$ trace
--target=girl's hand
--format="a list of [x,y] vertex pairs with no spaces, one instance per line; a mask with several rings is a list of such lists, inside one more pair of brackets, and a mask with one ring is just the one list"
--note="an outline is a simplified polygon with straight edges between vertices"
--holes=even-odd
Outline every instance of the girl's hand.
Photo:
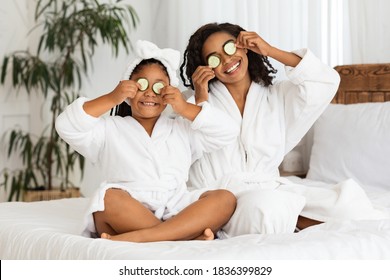
[[120,104],[128,98],[133,99],[137,93],[140,88],[140,86],[136,81],[128,80],[123,80],[119,82],[119,83],[116,87],[109,95],[117,106],[118,105]]
[[170,86],[165,86],[167,87],[162,88],[160,92],[161,95],[163,100],[164,104],[170,104],[175,113],[179,114],[179,115],[192,121],[194,120],[201,110],[201,107],[193,104],[188,103],[184,98],[182,94],[178,88]]
[[187,103],[179,89],[175,87],[171,86],[164,86],[166,87],[162,88],[160,92],[164,105],[171,104],[172,108],[176,113],[181,114],[185,110]]
[[264,40],[256,33],[255,32],[241,31],[237,38],[236,43],[236,47],[241,48],[245,48],[264,56],[269,56],[269,52],[271,51],[273,47]]
[[194,86],[195,92],[195,98],[196,104],[198,104],[204,101],[208,101],[208,82],[215,77],[215,75],[213,69],[209,66],[199,66],[195,71],[192,76],[192,81]]
[[113,91],[107,94],[101,96],[92,100],[90,100],[84,103],[83,108],[86,113],[94,117],[99,117],[106,112],[116,106],[120,104],[128,98],[134,98],[138,90],[140,85],[134,81],[128,80],[122,80],[116,87]]

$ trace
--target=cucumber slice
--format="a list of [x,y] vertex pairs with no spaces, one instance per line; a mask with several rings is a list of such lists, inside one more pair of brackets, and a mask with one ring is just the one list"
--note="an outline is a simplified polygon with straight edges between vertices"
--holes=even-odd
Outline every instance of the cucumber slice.
[[235,44],[233,40],[226,42],[226,44],[224,44],[223,48],[226,54],[230,55],[230,56],[234,54],[235,54],[236,50],[236,48]]
[[218,56],[214,55],[210,55],[208,58],[208,65],[213,68],[214,68],[218,67],[221,62],[220,58]]
[[137,81],[137,83],[139,83],[141,87],[140,88],[141,91],[145,91],[148,88],[149,84],[148,80],[144,78],[139,78]]
[[164,84],[161,82],[156,82],[158,83],[154,83],[152,87],[153,92],[158,95],[160,94],[160,90],[164,87]]

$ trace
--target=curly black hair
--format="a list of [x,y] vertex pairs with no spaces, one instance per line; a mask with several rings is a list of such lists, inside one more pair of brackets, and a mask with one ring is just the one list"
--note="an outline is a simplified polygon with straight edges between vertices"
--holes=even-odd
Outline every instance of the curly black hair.
[[[206,65],[206,63],[202,57],[202,49],[204,43],[210,35],[219,32],[225,32],[237,38],[240,32],[246,30],[238,25],[227,23],[211,23],[201,26],[190,38],[188,44],[183,56],[183,62],[180,67],[180,76],[184,85],[193,89],[194,87],[192,80],[192,76],[198,66]],[[272,85],[272,81],[277,70],[272,66],[267,57],[256,53],[250,50],[247,53],[249,63],[248,70],[252,81],[263,84],[265,86]],[[211,82],[215,80],[215,77]]]
[[[158,64],[162,69],[168,77],[170,77],[166,68],[159,60],[152,58],[149,59],[145,59],[143,60],[138,64],[136,66],[132,72],[129,77],[129,80],[135,74],[139,72],[144,66],[154,64]],[[119,116],[123,117],[132,115],[131,107],[126,102],[122,102],[122,103],[118,105],[111,109],[110,114],[110,115]]]

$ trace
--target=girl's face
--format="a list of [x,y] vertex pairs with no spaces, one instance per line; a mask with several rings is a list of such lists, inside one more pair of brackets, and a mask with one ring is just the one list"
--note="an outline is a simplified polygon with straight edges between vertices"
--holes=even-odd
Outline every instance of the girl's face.
[[248,59],[246,53],[246,49],[237,48],[236,52],[231,55],[227,54],[224,47],[227,42],[233,40],[237,39],[233,36],[224,32],[218,32],[209,36],[206,40],[203,45],[202,54],[204,60],[207,65],[208,58],[212,55],[219,57],[220,61],[219,65],[213,69],[216,76],[218,80],[225,84],[232,84],[240,81],[248,76],[249,76],[248,67]]
[[144,119],[158,118],[162,112],[166,107],[163,103],[161,95],[155,93],[152,89],[153,85],[160,82],[166,86],[169,85],[169,78],[159,64],[153,64],[145,65],[136,73],[132,74],[131,80],[136,81],[141,78],[147,79],[148,83],[148,87],[143,91],[139,90],[134,98],[130,100],[130,104],[132,112],[132,116],[139,121],[146,120]]

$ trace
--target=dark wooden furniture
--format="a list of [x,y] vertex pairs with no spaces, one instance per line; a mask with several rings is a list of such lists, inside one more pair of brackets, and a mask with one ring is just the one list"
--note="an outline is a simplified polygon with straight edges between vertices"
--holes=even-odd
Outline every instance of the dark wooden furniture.
[[390,63],[383,63],[381,64],[360,64],[336,66],[335,69],[339,73],[341,78],[340,85],[335,97],[331,103],[348,104],[372,102],[383,102],[390,101]]

